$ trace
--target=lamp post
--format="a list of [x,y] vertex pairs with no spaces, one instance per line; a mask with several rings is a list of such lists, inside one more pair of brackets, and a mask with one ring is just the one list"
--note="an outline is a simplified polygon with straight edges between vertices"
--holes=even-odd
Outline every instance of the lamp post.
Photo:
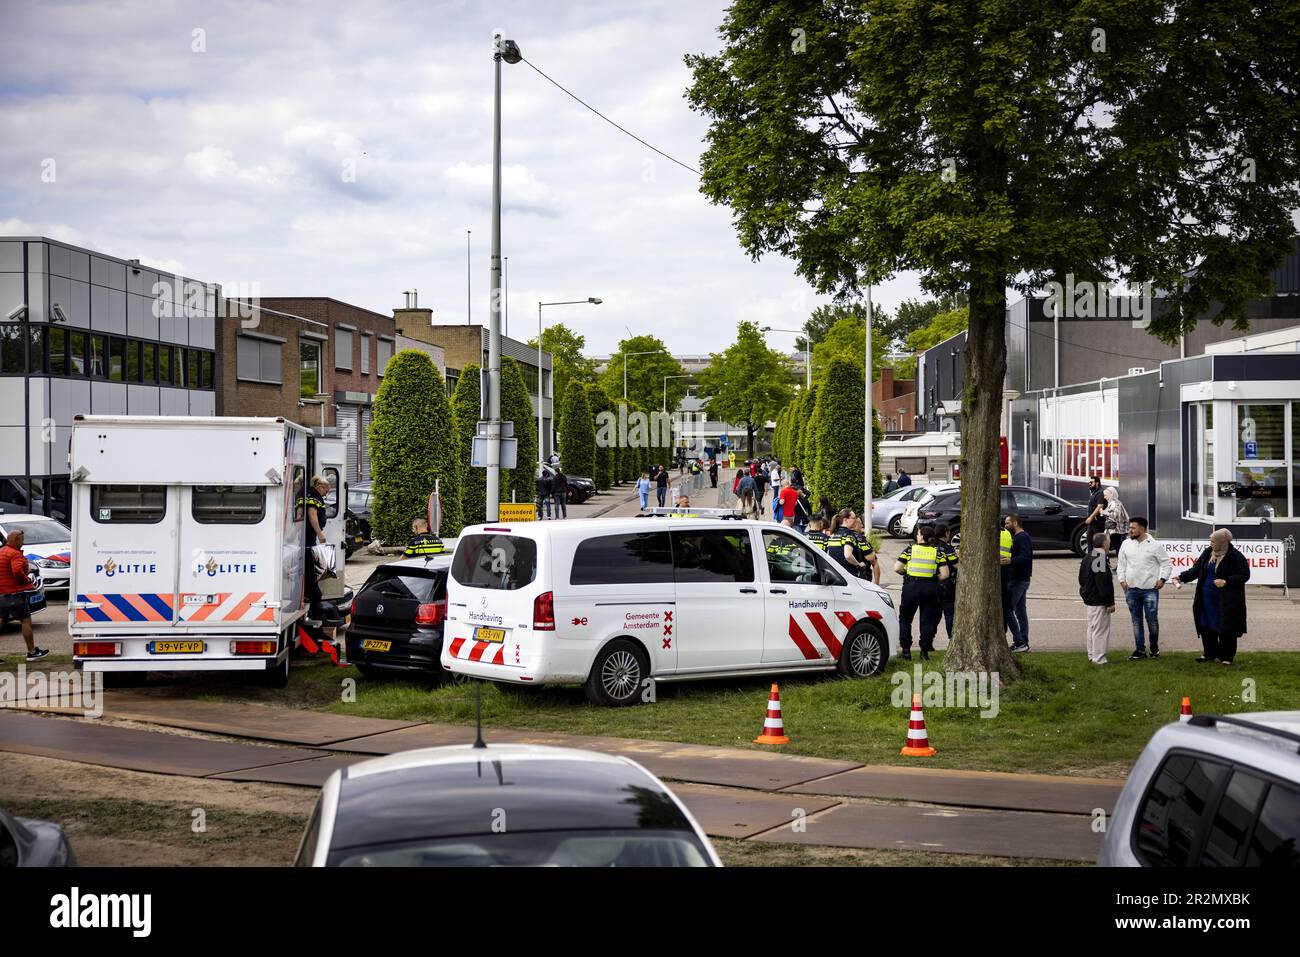
[[[538,391],[537,414],[538,440],[538,454],[540,462],[544,453],[542,407],[543,387],[542,358],[543,354],[542,341],[543,324],[542,317],[542,307],[547,306],[578,304],[586,304],[599,305],[604,301],[597,297],[590,297],[585,300],[554,302],[545,303],[538,301]],[[556,398],[553,385],[553,422]]]
[[764,326],[759,328],[761,332],[774,331],[792,333],[804,336],[805,341],[806,389],[811,389],[811,342],[810,338],[805,330],[792,329],[767,326]]
[[663,411],[667,413],[666,396],[667,381],[671,379],[684,378],[693,378],[693,376],[688,374],[683,375],[676,375],[664,376],[663,381],[664,396],[663,399]]
[[865,348],[864,452],[864,515],[869,526],[872,503],[873,469],[872,438],[873,429],[872,384],[872,360],[871,341],[872,305],[871,286],[869,282],[866,288]]
[[660,349],[655,349],[657,350],[641,351],[630,353],[623,352],[624,362],[624,367],[623,398],[627,400],[628,394],[628,368],[627,361],[630,356],[636,356],[654,354],[658,354],[666,350]]
[[486,496],[486,521],[495,522],[499,518],[501,442],[500,400],[501,396],[501,314],[500,301],[501,277],[501,62],[516,64],[523,58],[517,43],[496,34],[494,40],[493,184],[492,189],[488,377]]

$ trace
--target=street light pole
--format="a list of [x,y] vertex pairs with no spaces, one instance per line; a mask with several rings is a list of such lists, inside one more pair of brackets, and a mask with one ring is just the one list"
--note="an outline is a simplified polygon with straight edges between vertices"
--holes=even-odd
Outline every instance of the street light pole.
[[802,336],[805,340],[806,389],[811,389],[811,340],[806,331],[802,330],[764,326],[759,331],[777,331],[797,334]]
[[871,340],[872,306],[871,284],[866,286],[865,353],[864,457],[864,519],[869,526],[872,499],[873,471],[872,437],[873,433],[872,385],[872,357]]
[[493,523],[499,519],[501,463],[501,353],[501,311],[500,307],[501,265],[501,62],[517,63],[522,57],[519,46],[496,33],[494,47],[493,183],[492,190],[488,378],[486,498],[486,520]]
[[691,378],[694,376],[687,374],[685,375],[673,375],[664,377],[663,384],[664,397],[663,398],[663,412],[667,413],[666,398],[666,393],[667,381],[671,379],[682,378]]

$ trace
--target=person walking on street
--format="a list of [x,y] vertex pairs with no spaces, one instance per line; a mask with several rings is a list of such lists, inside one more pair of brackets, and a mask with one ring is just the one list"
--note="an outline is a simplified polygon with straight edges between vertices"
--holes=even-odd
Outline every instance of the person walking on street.
[[769,480],[768,472],[760,466],[755,471],[753,477],[755,485],[755,497],[760,516],[763,503],[764,493],[766,484]]
[[999,533],[999,555],[1000,587],[1001,601],[1004,625],[1008,617],[1010,608],[1010,592],[1009,588],[1012,547],[1012,536],[1005,526],[1005,522]]
[[0,611],[7,613],[9,619],[19,621],[26,648],[26,662],[33,662],[49,656],[49,651],[35,646],[29,596],[34,589],[28,562],[22,550],[25,536],[23,531],[15,529],[6,536],[5,544],[0,549]]
[[891,472],[885,475],[886,480],[883,487],[882,495],[887,496],[898,490],[899,487]]
[[639,500],[639,506],[642,511],[647,510],[650,491],[650,482],[648,473],[643,472],[637,482],[637,489]]
[[948,565],[940,561],[934,526],[925,525],[917,527],[914,541],[904,548],[894,566],[894,572],[904,576],[899,614],[899,658],[911,661],[912,621],[920,611],[920,658],[928,661],[941,613],[940,583],[949,577]]
[[897,480],[897,487],[900,488],[912,486],[912,482],[911,478],[905,470],[900,468]]
[[789,478],[782,480],[781,490],[777,498],[780,508],[780,519],[786,522],[793,527],[797,521],[799,504],[799,493],[793,486]]
[[1108,536],[1108,548],[1110,552],[1117,553],[1124,539],[1129,522],[1129,517],[1118,495],[1118,491],[1113,487],[1106,487],[1104,491],[1106,502],[1104,514],[1105,520],[1105,531]]
[[1006,623],[1012,635],[1011,652],[1029,652],[1029,621],[1027,611],[1027,594],[1032,577],[1033,547],[1031,537],[1021,526],[1018,514],[1009,514],[1005,520],[1005,528],[1011,535],[1012,541],[1008,577],[1008,604]]
[[1097,665],[1107,664],[1106,654],[1109,644],[1111,632],[1111,617],[1115,611],[1114,585],[1108,554],[1109,538],[1103,531],[1092,535],[1090,552],[1082,557],[1078,573],[1079,592],[1087,611],[1087,629],[1086,648],[1089,661]]
[[1172,563],[1163,544],[1149,534],[1147,518],[1136,515],[1129,523],[1128,538],[1120,547],[1118,559],[1118,575],[1133,625],[1135,650],[1128,660],[1141,660],[1149,657],[1144,646],[1143,621],[1145,620],[1150,646],[1150,659],[1159,658],[1159,629],[1158,618],[1159,592],[1172,575]]
[[711,488],[717,488],[718,484],[719,468],[717,458],[714,457],[709,460],[708,470],[711,484]]
[[662,508],[665,507],[666,498],[669,480],[669,469],[665,466],[660,468],[657,474],[655,482],[658,507]]
[[738,471],[737,492],[743,517],[748,518],[757,518],[759,513],[756,498],[756,481],[754,477],[741,470]]
[[1193,604],[1194,623],[1203,645],[1203,654],[1195,660],[1204,663],[1217,661],[1225,665],[1232,665],[1236,653],[1238,640],[1247,630],[1245,587],[1250,578],[1250,565],[1244,555],[1232,545],[1232,533],[1222,527],[1211,534],[1209,546],[1205,548],[1194,564],[1174,579],[1175,587],[1181,589],[1183,582],[1197,581]]
[[948,576],[939,582],[940,592],[940,603],[948,641],[953,640],[953,621],[955,606],[955,598],[958,570],[958,553],[951,543],[951,531],[946,524],[937,524],[934,529],[936,544],[939,550],[939,561],[948,568]]
[[566,476],[557,464],[554,474],[551,479],[552,485],[551,497],[553,505],[554,519],[567,518],[568,485]]
[[1093,536],[1105,531],[1105,516],[1106,498],[1101,486],[1100,476],[1094,475],[1089,478],[1089,489],[1090,495],[1089,506],[1089,514],[1086,520],[1090,543]]
[[548,471],[542,470],[535,479],[537,502],[537,517],[539,521],[545,518],[550,518],[551,510],[551,499],[553,487],[553,481]]

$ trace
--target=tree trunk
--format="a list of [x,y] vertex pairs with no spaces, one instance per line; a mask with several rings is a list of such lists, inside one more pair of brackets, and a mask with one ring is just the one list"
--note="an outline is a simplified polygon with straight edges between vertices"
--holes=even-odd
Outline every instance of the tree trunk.
[[752,459],[756,458],[754,445],[755,429],[753,423],[746,423],[747,440],[748,458]]
[[996,272],[976,266],[972,271],[968,333],[964,354],[965,381],[962,428],[960,560],[955,612],[956,633],[945,652],[946,671],[1000,672],[1010,678],[1019,671],[1008,648],[1001,603],[1001,576],[998,551],[1000,524],[1000,471],[999,462],[1000,414],[1006,367],[1006,301],[1004,277]]

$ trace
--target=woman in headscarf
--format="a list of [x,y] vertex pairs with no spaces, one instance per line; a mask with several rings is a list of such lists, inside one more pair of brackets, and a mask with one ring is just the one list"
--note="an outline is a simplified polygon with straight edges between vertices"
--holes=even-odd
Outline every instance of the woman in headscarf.
[[1106,486],[1103,492],[1106,504],[1102,514],[1104,521],[1104,529],[1109,537],[1109,550],[1116,554],[1128,531],[1129,519],[1127,512],[1119,498],[1117,490],[1112,486]]
[[1179,589],[1184,582],[1197,581],[1193,607],[1194,622],[1203,645],[1203,655],[1197,658],[1197,662],[1218,662],[1231,665],[1236,653],[1238,640],[1247,630],[1246,606],[1244,586],[1250,579],[1250,566],[1244,555],[1231,544],[1232,534],[1227,528],[1220,528],[1210,535],[1209,544],[1191,567],[1176,577],[1175,584]]

